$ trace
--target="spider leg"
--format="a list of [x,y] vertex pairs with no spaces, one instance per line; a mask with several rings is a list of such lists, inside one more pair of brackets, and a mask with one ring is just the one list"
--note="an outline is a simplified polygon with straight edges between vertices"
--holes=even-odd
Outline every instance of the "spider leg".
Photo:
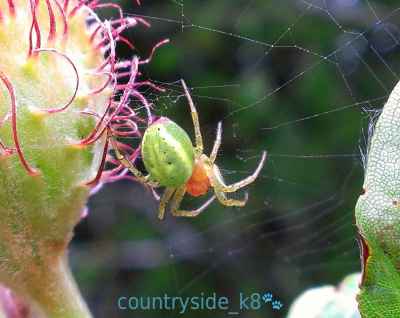
[[203,142],[200,127],[197,110],[196,109],[192,99],[189,93],[189,91],[183,79],[181,79],[181,82],[183,87],[190,107],[192,119],[194,127],[195,135],[195,142],[196,144],[195,151],[198,156],[202,154],[203,152]]
[[176,189],[177,188],[166,188],[161,198],[159,206],[159,212],[158,217],[161,221],[162,220],[164,219],[165,209],[168,202],[170,200],[174,193]]
[[251,175],[244,179],[235,183],[230,185],[226,185],[223,180],[222,176],[219,169],[216,165],[214,165],[213,174],[215,177],[213,181],[217,184],[213,185],[216,186],[219,191],[224,192],[234,192],[241,188],[242,188],[250,184],[255,181],[264,165],[267,157],[267,152],[263,151],[261,159],[255,171]]
[[246,197],[242,200],[233,199],[227,198],[225,193],[217,186],[218,187],[214,187],[214,191],[216,196],[220,203],[226,206],[231,206],[244,207],[247,202],[248,198],[248,194],[246,191],[245,196]]
[[197,216],[203,211],[215,200],[215,196],[213,196],[198,208],[194,210],[179,210],[179,208],[183,198],[186,191],[186,186],[184,185],[177,190],[174,196],[171,201],[171,214],[177,217],[195,217]]
[[234,206],[243,207],[247,202],[248,198],[248,194],[246,191],[244,200],[239,200],[227,198],[224,189],[226,186],[224,182],[223,178],[218,167],[219,166],[214,165],[214,169],[211,172],[209,176],[212,185],[214,189],[215,194],[220,203],[227,206]]
[[149,175],[145,176],[133,165],[131,161],[124,156],[119,150],[117,145],[115,139],[111,137],[110,140],[117,159],[125,168],[129,169],[130,172],[142,183],[148,185],[152,187],[159,187],[158,183],[150,181],[149,179]]
[[213,164],[216,159],[221,143],[222,127],[222,123],[220,122],[218,122],[216,138],[214,143],[212,151],[210,155],[210,160]]

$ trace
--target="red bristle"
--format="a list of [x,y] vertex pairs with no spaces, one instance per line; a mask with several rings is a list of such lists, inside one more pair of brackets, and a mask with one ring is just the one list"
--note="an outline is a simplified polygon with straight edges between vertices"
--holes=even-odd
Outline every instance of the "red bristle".
[[23,166],[30,175],[34,176],[40,174],[37,170],[31,167],[26,160],[20,145],[17,129],[17,104],[14,87],[10,81],[4,73],[0,70],[0,79],[4,84],[9,93],[11,101],[11,113],[12,129],[12,133],[14,142],[19,159]]

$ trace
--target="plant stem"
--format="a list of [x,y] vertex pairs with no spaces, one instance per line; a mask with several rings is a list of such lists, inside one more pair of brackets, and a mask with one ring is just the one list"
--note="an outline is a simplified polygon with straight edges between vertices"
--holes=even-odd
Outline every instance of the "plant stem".
[[92,316],[76,285],[75,281],[71,273],[66,259],[63,258],[58,261],[58,264],[53,264],[45,274],[40,282],[32,286],[34,290],[31,294],[43,313],[47,318],[91,318]]

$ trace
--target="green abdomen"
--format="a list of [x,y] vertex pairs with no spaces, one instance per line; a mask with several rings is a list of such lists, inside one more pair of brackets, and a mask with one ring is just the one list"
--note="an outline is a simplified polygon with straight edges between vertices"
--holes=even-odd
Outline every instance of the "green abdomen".
[[158,182],[161,186],[172,187],[177,187],[186,183],[192,174],[194,163],[194,151],[192,143],[186,132],[179,126],[168,118],[162,117],[146,129],[143,139],[141,151],[144,164],[146,169],[150,175],[151,180]]

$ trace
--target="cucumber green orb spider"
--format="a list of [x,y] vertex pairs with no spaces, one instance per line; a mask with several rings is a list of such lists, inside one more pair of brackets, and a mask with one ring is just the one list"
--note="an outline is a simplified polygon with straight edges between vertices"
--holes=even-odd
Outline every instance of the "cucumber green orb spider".
[[[192,143],[187,133],[178,125],[166,117],[162,117],[155,121],[145,131],[141,144],[141,156],[148,175],[143,175],[118,149],[115,140],[111,137],[111,143],[118,161],[136,177],[138,181],[151,187],[166,187],[160,201],[158,218],[162,221],[168,203],[173,216],[195,217],[204,210],[217,198],[221,205],[243,207],[246,203],[249,196],[245,192],[245,198],[241,200],[227,198],[226,193],[233,193],[255,181],[264,165],[268,153],[264,150],[258,165],[253,174],[242,180],[230,185],[226,185],[219,169],[215,162],[221,142],[222,128],[221,121],[218,125],[216,138],[210,156],[203,153],[203,142],[197,112],[185,82],[181,80],[190,108],[195,134],[195,147]],[[180,205],[186,192],[195,197],[206,194],[211,186],[215,194],[196,210],[181,210]]]

